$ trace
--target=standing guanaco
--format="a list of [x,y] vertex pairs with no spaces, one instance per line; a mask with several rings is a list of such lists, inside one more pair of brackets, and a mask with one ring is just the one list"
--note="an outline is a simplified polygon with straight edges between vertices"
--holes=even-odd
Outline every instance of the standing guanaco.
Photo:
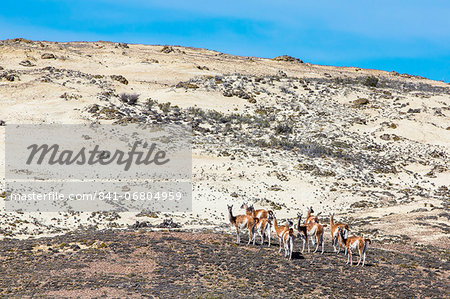
[[308,208],[307,216],[306,219],[305,224],[312,223],[319,223],[319,220],[317,216],[312,215],[310,214],[314,213],[314,211],[312,207],[312,206]]
[[338,228],[339,235],[340,235],[343,241],[344,242],[348,252],[347,265],[350,261],[350,265],[352,265],[353,261],[352,260],[352,250],[354,249],[358,249],[360,258],[357,265],[357,267],[360,263],[362,259],[362,266],[364,266],[365,262],[368,243],[372,243],[370,239],[365,239],[361,237],[357,236],[348,237],[348,231],[344,229],[340,228]]
[[252,240],[254,232],[255,227],[258,221],[258,219],[248,215],[241,215],[233,216],[232,211],[232,209],[233,205],[227,205],[229,214],[229,219],[231,224],[235,226],[237,235],[237,241],[236,241],[239,245],[240,241],[240,237],[239,230],[244,228],[247,227],[249,231],[249,240],[247,244],[248,246]]
[[[321,255],[322,254],[324,253],[324,243],[323,239],[324,229],[327,225],[322,225],[318,223],[314,222],[310,222],[303,225],[298,225],[298,228],[299,232],[303,234],[302,239],[303,237],[303,249],[306,242],[308,248],[308,252],[310,252],[309,242],[308,242],[310,239],[314,246],[317,241],[316,249],[315,247],[314,254],[318,249],[320,244],[322,247]],[[298,217],[298,224],[300,224],[302,215],[299,212]]]
[[294,235],[293,230],[294,229],[290,228],[290,224],[288,221],[285,225],[279,226],[278,225],[277,220],[275,216],[272,211],[268,211],[273,217],[273,226],[279,240],[279,252],[281,252],[283,244],[285,251],[285,256],[289,257],[290,261],[292,258]]
[[[268,247],[270,247],[271,243],[271,230],[273,218],[273,214],[268,214],[268,218],[262,218],[258,219],[258,221],[256,225],[256,230],[259,234],[261,237],[261,246],[263,246],[264,242],[264,238],[267,234],[268,240]],[[253,236],[253,243],[255,246],[256,233]],[[252,206],[248,209],[253,209],[254,212],[254,210]]]
[[332,243],[334,250],[337,254],[339,254],[341,245],[345,248],[345,254],[347,254],[347,249],[338,232],[338,229],[341,228],[345,230],[349,231],[349,227],[347,224],[341,223],[334,223],[334,213],[330,213],[330,223],[331,233]]
[[[248,215],[252,214],[253,216],[254,217],[260,219],[264,218],[268,218],[269,212],[268,210],[261,209],[255,210],[253,207],[253,206],[254,205],[250,206],[246,203],[244,203],[241,205],[241,209],[245,209],[246,210],[246,214]],[[250,211],[250,207],[252,207],[253,209],[254,210]]]

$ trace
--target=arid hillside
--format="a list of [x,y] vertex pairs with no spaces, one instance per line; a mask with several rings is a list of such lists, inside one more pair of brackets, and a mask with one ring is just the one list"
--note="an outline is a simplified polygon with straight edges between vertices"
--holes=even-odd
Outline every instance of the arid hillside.
[[[234,214],[243,213],[239,208],[243,202],[274,210],[278,217],[294,219],[298,212],[306,213],[306,207],[313,206],[323,222],[328,222],[329,212],[335,212],[339,221],[346,221],[354,231],[379,242],[432,245],[447,248],[449,243],[449,205],[450,84],[393,72],[313,65],[288,56],[273,59],[234,56],[209,50],[174,46],[155,46],[100,42],[83,42],[61,43],[17,39],[0,41],[0,120],[2,124],[27,123],[184,123],[193,127],[193,212],[188,214],[157,213],[150,211],[115,213],[3,213],[0,222],[0,238],[22,238],[60,234],[79,229],[128,228],[138,222],[152,228],[165,227],[165,222],[185,230],[210,230],[229,233],[233,232],[228,222],[226,204],[234,204]],[[0,127],[0,138],[4,139],[4,127]],[[0,177],[4,178],[4,171],[0,168]]]

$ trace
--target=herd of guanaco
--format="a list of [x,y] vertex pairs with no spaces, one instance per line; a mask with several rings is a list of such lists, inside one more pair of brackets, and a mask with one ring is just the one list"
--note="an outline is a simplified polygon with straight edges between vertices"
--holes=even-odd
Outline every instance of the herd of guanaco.
[[[274,213],[270,210],[259,209],[257,210],[251,205],[244,203],[240,208],[245,210],[245,214],[234,216],[232,210],[233,206],[228,205],[228,212],[230,223],[235,227],[237,236],[236,242],[240,244],[240,230],[247,228],[249,232],[249,240],[247,244],[256,243],[256,234],[258,233],[261,238],[261,246],[263,246],[265,237],[267,237],[269,247],[271,243],[271,238],[272,226],[279,241],[279,253],[284,248],[285,257],[292,259],[294,237],[293,222],[289,220],[282,224],[278,223]],[[353,265],[352,256],[352,251],[357,249],[359,253],[359,257],[358,266],[361,262],[364,267],[366,256],[367,246],[372,240],[356,236],[348,237],[349,227],[347,224],[334,222],[334,213],[330,214],[330,224],[332,245],[335,253],[338,254],[343,246],[345,255],[348,255],[347,264]],[[314,253],[316,253],[321,245],[321,254],[324,254],[324,229],[328,224],[320,224],[318,216],[313,214],[313,209],[309,206],[305,222],[302,222],[302,214],[298,213],[297,232],[297,236],[303,241],[302,254],[306,247],[310,253],[310,241],[315,247]]]

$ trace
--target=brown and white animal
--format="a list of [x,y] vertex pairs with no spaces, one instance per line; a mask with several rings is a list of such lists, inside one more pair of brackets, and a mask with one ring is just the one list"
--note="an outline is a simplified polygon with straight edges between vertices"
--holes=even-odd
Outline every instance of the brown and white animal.
[[[268,240],[268,247],[270,247],[271,243],[271,232],[273,217],[273,213],[269,213],[271,214],[268,214],[268,218],[262,218],[258,219],[258,222],[256,223],[255,232],[258,232],[261,237],[261,246],[263,246],[264,242],[264,237],[267,236]],[[253,236],[253,243],[255,246],[256,233]],[[252,206],[248,209],[252,209],[254,210]],[[253,213],[252,216],[253,218]]]
[[313,212],[314,214],[314,211],[312,207],[309,207],[308,210],[306,219],[305,224],[312,223],[319,223],[319,220],[317,216],[312,215]]
[[344,229],[340,228],[338,228],[338,232],[346,246],[348,252],[347,265],[350,261],[350,265],[352,265],[352,250],[357,249],[358,249],[360,257],[357,265],[357,267],[360,263],[362,259],[362,266],[364,266],[365,261],[366,257],[367,247],[370,242],[371,244],[371,239],[365,239],[361,237],[357,236],[348,237],[348,231]]
[[258,219],[250,215],[241,215],[233,216],[232,211],[232,209],[233,205],[227,205],[229,214],[229,219],[231,224],[235,226],[237,235],[237,243],[240,243],[240,235],[239,230],[242,229],[247,228],[249,231],[249,240],[247,244],[248,245],[252,241],[256,224],[258,223]]
[[[253,207],[253,206],[254,205],[250,206],[246,203],[244,203],[241,205],[241,209],[245,209],[247,215],[253,215],[254,218],[262,219],[263,218],[268,218],[269,212],[268,210],[261,209],[255,210]],[[251,210],[252,207],[253,209]]]
[[323,238],[324,234],[324,228],[328,225],[322,225],[315,222],[311,222],[301,225],[301,220],[302,216],[299,212],[298,217],[298,224],[297,228],[303,240],[303,246],[302,253],[305,248],[305,244],[307,244],[308,252],[310,252],[309,241],[311,240],[313,247],[317,241],[317,244],[314,253],[317,252],[320,244],[322,247],[321,255],[324,253],[324,242]]
[[343,246],[345,250],[345,254],[347,254],[347,250],[343,241],[339,233],[338,234],[338,229],[341,228],[345,230],[349,231],[349,227],[347,224],[341,223],[335,223],[334,220],[334,213],[330,213],[330,223],[331,233],[332,243],[334,250],[337,254],[341,251],[340,250],[341,245]]
[[277,220],[275,216],[272,211],[268,211],[273,217],[273,226],[279,240],[280,247],[279,248],[279,252],[281,252],[282,246],[283,244],[285,251],[285,257],[289,257],[290,261],[292,258],[293,247],[294,237],[294,233],[292,228],[290,228],[290,224],[288,221],[285,225],[279,226],[278,225]]

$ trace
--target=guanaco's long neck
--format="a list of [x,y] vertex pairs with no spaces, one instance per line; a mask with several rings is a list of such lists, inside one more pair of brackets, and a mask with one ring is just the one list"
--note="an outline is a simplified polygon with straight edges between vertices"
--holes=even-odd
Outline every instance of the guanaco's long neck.
[[232,214],[232,212],[233,211],[229,210],[229,219],[232,224],[235,224],[236,220],[236,216],[235,218]]
[[330,220],[330,225],[333,230],[334,227],[334,217],[335,216],[331,215]]
[[298,221],[297,230],[300,231],[301,229],[300,230],[301,224],[301,219],[299,216]]
[[277,220],[274,216],[273,220],[274,224],[274,229],[277,231],[279,231],[279,227],[277,221]]

